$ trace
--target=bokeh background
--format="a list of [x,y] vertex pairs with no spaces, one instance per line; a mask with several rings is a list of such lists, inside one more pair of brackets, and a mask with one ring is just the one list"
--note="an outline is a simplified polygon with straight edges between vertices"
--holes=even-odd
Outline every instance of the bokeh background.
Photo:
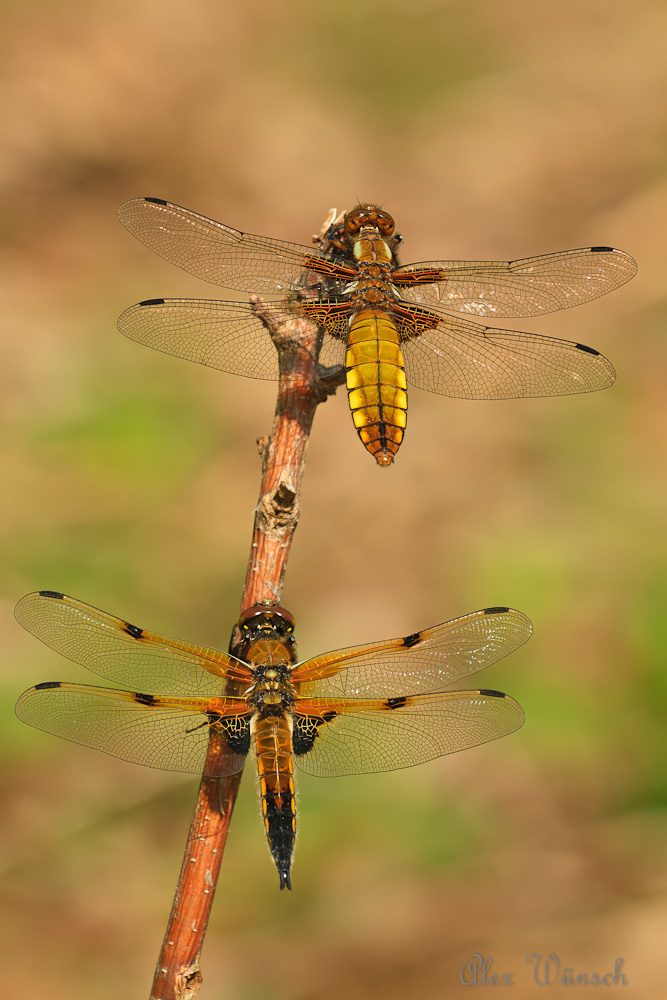
[[617,245],[636,256],[641,272],[629,285],[592,305],[523,324],[525,328],[590,344],[614,361],[619,381],[606,393],[546,400],[476,403],[412,392],[408,435],[394,468],[378,469],[357,441],[342,392],[317,414],[284,603],[297,615],[301,655],[410,632],[488,605],[511,604],[531,615],[536,634],[525,648],[487,673],[481,683],[511,692],[526,709],[526,727],[506,740],[399,774],[300,782],[301,827],[290,894],[281,893],[263,838],[253,777],[244,778],[203,959],[203,997],[266,1000],[464,997],[460,968],[472,953],[492,959],[491,972],[512,974],[514,998],[535,996],[528,954],[555,955],[576,973],[609,973],[619,957],[628,982],[622,997],[663,996],[667,926],[667,705],[665,540],[667,99],[667,9],[661,0],[503,0],[338,0],[334,3],[209,0],[5,0],[0,7],[2,379],[1,698],[0,748],[3,992],[10,997],[84,1000],[147,995],[181,859],[197,781],[143,769],[29,730],[15,721],[12,704],[23,687],[48,679],[95,680],[41,646],[12,620],[15,600],[32,589],[59,589],[154,630],[225,648],[239,605],[258,486],[256,438],[270,430],[275,390],[157,354],[125,340],[115,330],[116,315],[135,300],[162,295],[226,296],[150,255],[114,219],[118,204],[139,194],[164,197],[244,230],[307,243],[330,207],[348,208],[360,199],[381,201],[397,218],[406,262],[434,258],[503,259],[596,244]]

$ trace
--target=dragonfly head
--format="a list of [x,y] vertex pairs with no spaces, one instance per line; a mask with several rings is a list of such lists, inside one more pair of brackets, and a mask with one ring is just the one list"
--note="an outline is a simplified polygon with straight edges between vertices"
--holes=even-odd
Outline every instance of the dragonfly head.
[[295,619],[291,612],[274,602],[266,600],[258,603],[244,610],[241,614],[238,621],[238,628],[243,638],[252,641],[263,638],[271,638],[286,642],[294,642]]
[[395,224],[392,216],[377,206],[370,204],[358,204],[345,215],[343,226],[347,235],[354,239],[365,229],[376,230],[383,238],[389,238],[394,234]]
[[391,215],[375,205],[360,204],[345,215],[343,223],[343,241],[346,245],[346,255],[360,262],[379,262],[387,264],[395,263],[394,248],[400,241],[394,233],[395,224]]
[[364,203],[358,205],[334,221],[325,234],[325,239],[334,251],[338,251],[349,260],[366,259],[368,243],[375,246],[377,254],[381,260],[396,263],[394,251],[403,238],[395,233],[395,224],[392,216],[378,206]]

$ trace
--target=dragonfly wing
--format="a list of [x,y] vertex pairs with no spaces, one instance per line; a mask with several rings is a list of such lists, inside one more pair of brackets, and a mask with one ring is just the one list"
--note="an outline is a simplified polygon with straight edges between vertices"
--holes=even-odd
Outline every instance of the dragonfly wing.
[[582,304],[605,294],[628,281],[637,271],[636,261],[625,252],[609,247],[592,247],[504,262],[440,261],[418,263],[399,268],[392,277],[403,297],[411,302],[488,318],[524,317],[545,314]]
[[[174,204],[159,199],[137,198],[124,203],[118,211],[119,220],[136,238],[158,255],[197,277],[228,288],[275,297],[301,285],[305,270],[314,270],[333,278],[337,278],[339,269],[334,261],[317,250],[283,241],[246,234]],[[350,269],[342,260],[340,264],[346,273]]]
[[325,334],[319,356],[318,360],[321,368],[338,368],[345,365],[346,350],[347,340],[334,337]]
[[296,666],[291,676],[302,697],[365,698],[381,698],[438,691],[496,662],[522,645],[531,635],[532,627],[528,618],[520,612],[506,607],[494,607],[475,612],[405,637],[336,651],[310,660]]
[[[402,345],[407,380],[416,387],[451,397],[474,399],[503,399],[562,395],[593,391],[609,387],[616,380],[613,366],[603,355],[585,345],[530,333],[486,327],[458,317],[430,314],[436,322],[429,328],[423,311],[416,313],[413,306],[412,320],[404,323],[399,320],[402,335],[408,338]],[[416,336],[411,332],[417,328],[421,331]]]
[[299,714],[295,718],[293,739],[295,762],[299,769],[312,775],[328,777],[393,770],[420,764],[444,755],[473,747],[509,734],[520,728],[524,720],[522,708],[511,698],[497,691],[479,690],[399,697],[380,702],[317,701],[297,703]]
[[46,682],[24,692],[17,702],[16,713],[21,721],[46,732],[101,751],[129,762],[167,770],[201,773],[206,759],[210,729],[213,724],[222,739],[224,747],[216,773],[231,774],[243,769],[250,736],[246,702],[242,699],[220,699],[216,702],[203,699],[169,699],[140,693],[58,682]]
[[230,373],[258,379],[277,380],[279,375],[278,354],[272,340],[260,319],[253,313],[249,304],[211,300],[177,299],[152,299],[133,305],[122,313],[118,321],[118,328],[123,335],[155,350]]
[[222,695],[226,679],[248,683],[251,677],[248,667],[228,654],[209,648],[154,634],[67,596],[48,590],[27,595],[17,604],[15,615],[20,624],[48,646],[74,662],[111,681],[157,694],[214,697]]

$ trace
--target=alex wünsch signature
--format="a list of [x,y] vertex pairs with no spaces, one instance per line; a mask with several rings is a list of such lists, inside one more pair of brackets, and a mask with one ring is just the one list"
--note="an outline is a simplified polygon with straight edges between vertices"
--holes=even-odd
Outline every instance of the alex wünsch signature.
[[[602,972],[581,971],[561,961],[559,957],[552,953],[546,955],[531,953],[526,956],[526,962],[532,966],[531,971],[533,980],[537,985],[546,986],[562,985],[569,986],[626,986],[628,981],[622,969],[623,958],[616,958],[613,969]],[[464,986],[511,986],[515,984],[515,973],[499,972],[492,971],[493,959],[476,952],[468,956],[463,962],[459,971],[459,978]]]

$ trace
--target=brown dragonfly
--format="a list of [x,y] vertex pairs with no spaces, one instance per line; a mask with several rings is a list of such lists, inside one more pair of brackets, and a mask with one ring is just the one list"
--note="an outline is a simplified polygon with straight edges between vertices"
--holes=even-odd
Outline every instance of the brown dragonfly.
[[[363,443],[381,467],[391,464],[402,441],[407,421],[407,383],[428,391],[458,398],[489,399],[546,396],[591,391],[609,387],[616,376],[608,359],[583,344],[528,333],[488,327],[465,317],[497,319],[541,315],[590,301],[620,286],[636,273],[636,264],[628,254],[610,247],[596,246],[507,262],[435,261],[400,266],[396,252],[401,239],[389,214],[375,205],[358,205],[330,226],[320,249],[247,234],[158,198],[137,198],[120,206],[119,220],[137,238],[156,253],[194,275],[220,286],[271,297],[289,297],[290,308],[315,320],[324,332],[319,361],[323,367],[344,366],[352,419]],[[277,352],[250,303],[175,298],[146,300],[126,310],[119,319],[119,330],[129,338],[159,350],[228,372],[260,379],[278,378]]]
[[20,720],[39,729],[135,763],[171,770],[200,773],[204,770],[211,733],[222,743],[214,774],[227,775],[241,771],[251,751],[256,761],[265,829],[282,888],[289,888],[296,824],[294,766],[307,773],[325,777],[393,770],[415,765],[507,735],[523,725],[523,709],[510,697],[493,689],[445,690],[448,686],[492,664],[525,643],[533,630],[527,616],[506,607],[488,608],[404,637],[339,650],[297,663],[293,616],[285,609],[269,602],[248,607],[239,617],[240,657],[180,640],[155,634],[59,593],[44,591],[24,596],[15,609],[19,623],[48,646],[91,671],[130,690],[54,681],[38,684],[22,694],[15,707]]

